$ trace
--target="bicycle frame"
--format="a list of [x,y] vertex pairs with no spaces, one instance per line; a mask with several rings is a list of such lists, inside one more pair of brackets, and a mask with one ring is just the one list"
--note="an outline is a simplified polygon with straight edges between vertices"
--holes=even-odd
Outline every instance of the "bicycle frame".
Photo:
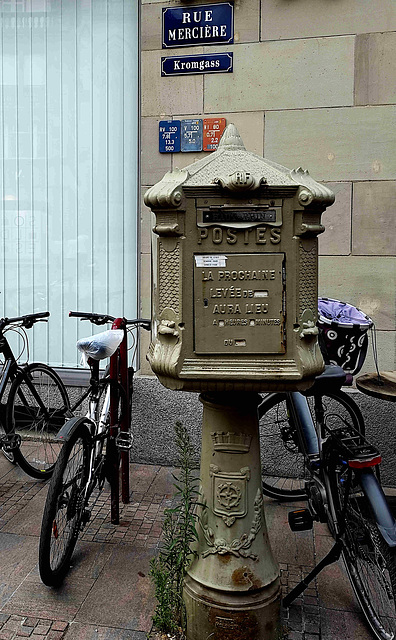
[[[7,385],[9,381],[13,381],[20,370],[7,340],[3,334],[2,328],[0,330],[0,353],[4,354],[5,358],[5,362],[1,373],[0,384],[0,404]],[[17,440],[14,447],[11,442],[9,434],[0,437],[0,449],[7,446],[11,446],[11,449],[16,448],[20,445]]]
[[3,328],[0,328],[0,353],[5,356],[5,362],[1,373],[0,388],[0,402],[2,398],[6,387],[6,386],[9,381],[14,379],[19,371],[23,369],[17,362],[14,356],[10,346],[6,337],[3,332]]

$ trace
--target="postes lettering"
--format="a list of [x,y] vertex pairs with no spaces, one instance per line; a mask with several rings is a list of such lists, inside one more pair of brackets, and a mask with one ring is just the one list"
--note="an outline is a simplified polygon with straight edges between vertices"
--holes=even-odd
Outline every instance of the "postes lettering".
[[267,225],[253,228],[243,229],[224,228],[220,227],[202,228],[198,228],[198,245],[206,241],[210,242],[216,245],[226,244],[231,245],[250,245],[248,244],[264,245],[268,243],[274,245],[279,244],[281,240],[281,228],[268,228]]

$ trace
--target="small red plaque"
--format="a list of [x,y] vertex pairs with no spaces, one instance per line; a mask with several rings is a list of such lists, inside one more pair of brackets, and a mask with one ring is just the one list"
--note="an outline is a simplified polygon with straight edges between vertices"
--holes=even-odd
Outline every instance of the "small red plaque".
[[207,118],[203,120],[203,151],[215,151],[217,148],[221,137],[226,125],[226,118]]

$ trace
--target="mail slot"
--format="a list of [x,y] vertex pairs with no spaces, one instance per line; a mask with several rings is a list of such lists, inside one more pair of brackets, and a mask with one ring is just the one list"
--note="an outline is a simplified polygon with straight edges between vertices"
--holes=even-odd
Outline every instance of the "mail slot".
[[147,357],[153,370],[163,384],[169,388],[202,391],[234,391],[300,390],[310,386],[315,376],[323,370],[323,362],[317,340],[317,285],[318,263],[317,236],[324,230],[320,215],[334,200],[334,194],[301,169],[290,170],[247,151],[234,125],[227,125],[216,152],[182,170],[175,169],[145,193],[145,203],[154,211],[156,240],[153,282],[153,336]]

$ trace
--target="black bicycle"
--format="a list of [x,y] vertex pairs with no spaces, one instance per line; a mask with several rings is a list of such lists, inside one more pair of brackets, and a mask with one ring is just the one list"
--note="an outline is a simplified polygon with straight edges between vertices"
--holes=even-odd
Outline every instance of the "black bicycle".
[[26,329],[30,329],[36,322],[47,321],[50,312],[40,312],[17,317],[0,319],[0,357],[1,361],[0,390],[1,415],[0,420],[0,446],[5,456],[12,462],[17,462],[26,473],[35,478],[46,479],[52,474],[60,448],[53,438],[69,414],[69,400],[64,384],[55,371],[50,367],[42,363],[18,364],[6,335],[10,331],[18,333],[23,343],[22,352],[28,344]]
[[[78,343],[79,349],[86,355],[91,374],[89,386],[71,410],[75,410],[85,399],[90,399],[86,417],[75,417],[66,422],[60,431],[57,438],[63,445],[49,488],[43,516],[39,549],[39,571],[43,583],[49,586],[59,585],[68,571],[72,554],[80,532],[90,519],[93,506],[106,479],[110,481],[113,473],[118,473],[119,460],[118,451],[130,450],[133,440],[127,431],[117,431],[128,409],[132,385],[133,372],[129,371],[129,382],[126,390],[107,367],[101,378],[99,367],[99,361],[116,353],[118,362],[118,346],[127,338],[125,329],[141,326],[148,330],[151,321],[142,319],[129,320],[123,319],[124,330],[117,332],[110,330]],[[99,314],[71,312],[70,315],[101,325],[115,320],[113,316]]]
[[[307,508],[301,508],[289,513],[290,528],[295,531],[312,529],[314,521],[326,522],[335,541],[334,546],[307,577],[284,598],[285,607],[289,605],[324,567],[336,561],[342,556],[354,591],[364,614],[376,637],[382,640],[390,640],[396,637],[396,523],[381,486],[379,467],[381,457],[377,449],[366,440],[362,415],[355,402],[340,389],[345,380],[345,373],[340,367],[329,365],[316,380],[314,386],[307,392],[275,393],[267,396],[259,407],[260,425],[266,449],[272,453],[265,458],[263,469],[263,492],[270,497],[281,500],[307,500]],[[275,463],[277,458],[283,462],[279,468]]]

